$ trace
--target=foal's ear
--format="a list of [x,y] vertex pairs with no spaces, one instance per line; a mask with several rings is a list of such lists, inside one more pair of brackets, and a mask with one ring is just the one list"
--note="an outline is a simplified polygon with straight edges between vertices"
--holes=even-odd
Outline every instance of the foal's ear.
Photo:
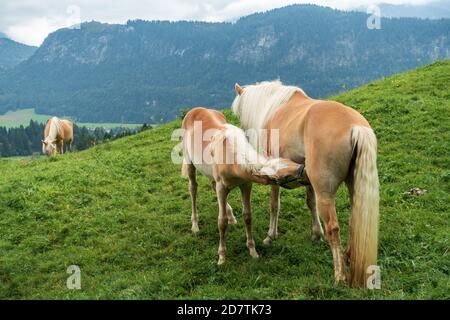
[[242,95],[243,91],[243,88],[237,83],[236,82],[235,87],[236,92],[238,95]]

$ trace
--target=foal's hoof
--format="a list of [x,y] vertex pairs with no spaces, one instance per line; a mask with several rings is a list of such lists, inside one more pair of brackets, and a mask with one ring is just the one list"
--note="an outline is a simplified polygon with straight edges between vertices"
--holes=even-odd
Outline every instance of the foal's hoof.
[[233,225],[237,224],[237,221],[235,217],[231,218],[228,219],[228,224]]
[[274,240],[269,236],[268,236],[264,239],[263,244],[267,246],[271,245]]
[[258,259],[259,258],[259,254],[257,253],[256,249],[252,248],[254,249],[249,249],[250,256],[255,259]]
[[217,264],[220,266],[225,264],[225,257],[220,256]]
[[192,224],[192,228],[191,229],[194,234],[199,232],[199,229],[198,224],[194,223],[196,224]]
[[312,234],[311,237],[311,241],[315,243],[319,243],[322,242],[323,238],[323,235],[321,234]]

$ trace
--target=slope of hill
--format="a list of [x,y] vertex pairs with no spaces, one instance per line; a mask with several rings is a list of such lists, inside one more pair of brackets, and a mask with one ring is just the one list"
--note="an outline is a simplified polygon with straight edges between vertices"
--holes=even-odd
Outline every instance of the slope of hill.
[[368,30],[366,22],[367,14],[341,11],[310,5],[295,5],[245,17],[235,23],[161,22],[130,21],[125,25],[112,25],[93,22],[83,24],[80,29],[62,29],[50,35],[32,57],[0,79],[0,113],[19,108],[35,108],[39,114],[69,115],[82,122],[146,122],[153,123],[174,118],[178,109],[200,104],[212,107],[227,107],[234,93],[232,88],[235,82],[248,83],[280,77],[284,82],[302,85],[311,95],[323,97],[353,88],[373,80],[437,60],[450,57],[450,20],[392,19],[383,20],[382,30]]
[[26,60],[33,55],[37,48],[37,47],[30,46],[16,42],[5,37],[1,37],[0,33],[0,70],[14,67],[20,63]]
[[[196,236],[190,233],[190,202],[186,181],[180,177],[180,165],[173,165],[170,159],[171,150],[178,142],[170,140],[172,131],[180,126],[180,120],[142,134],[99,146],[87,151],[43,160],[0,161],[0,298],[134,298],[138,299],[167,298],[243,298],[340,299],[349,298],[448,299],[450,205],[449,201],[450,161],[450,61],[444,61],[376,82],[335,98],[361,111],[373,125],[379,138],[379,170],[381,186],[380,264],[382,272],[382,290],[363,291],[334,286],[332,259],[327,243],[313,244],[310,240],[310,215],[304,200],[304,190],[283,191],[280,237],[270,248],[261,245],[268,227],[268,187],[256,187],[253,198],[255,237],[261,257],[257,262],[248,257],[239,198],[234,191],[231,200],[240,223],[227,229],[228,260],[223,269],[216,266],[218,238],[216,201],[206,179],[200,177],[199,204],[201,233]],[[337,205],[345,243],[347,232],[349,206],[345,191],[340,190]],[[66,289],[67,268],[70,264],[81,267],[81,290]],[[414,187],[427,189],[425,196],[417,197],[404,194]]]

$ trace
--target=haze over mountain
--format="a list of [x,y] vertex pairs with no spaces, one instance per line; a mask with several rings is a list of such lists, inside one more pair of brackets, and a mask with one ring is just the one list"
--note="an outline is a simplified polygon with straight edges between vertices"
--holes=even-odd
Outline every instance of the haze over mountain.
[[0,33],[0,72],[5,69],[13,67],[26,60],[33,55],[37,48],[37,47],[30,46],[19,43],[9,39],[4,33]]
[[[378,4],[380,11],[382,17],[413,17],[425,19],[425,18],[432,19],[450,18],[450,0],[442,0],[440,1],[436,1],[424,4],[406,5],[405,4],[399,5],[394,4],[382,3]],[[362,6],[356,10],[366,12],[368,6]]]
[[97,22],[83,23],[80,29],[62,29],[52,33],[30,59],[0,76],[0,113],[13,109],[35,107],[39,113],[73,117],[77,120],[93,122],[155,122],[173,119],[178,109],[201,105],[219,108],[230,106],[234,95],[234,82],[244,84],[279,78],[285,82],[303,87],[308,94],[314,97],[325,97],[355,87],[373,80],[437,60],[450,58],[450,20],[384,19],[381,30],[367,29],[367,14],[341,11],[310,5],[295,5],[245,17],[235,23],[165,22],[130,21],[124,25],[101,24]]

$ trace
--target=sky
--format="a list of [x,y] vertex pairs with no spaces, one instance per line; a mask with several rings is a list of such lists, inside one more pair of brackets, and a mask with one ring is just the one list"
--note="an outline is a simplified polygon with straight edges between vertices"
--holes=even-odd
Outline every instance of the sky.
[[48,34],[61,28],[72,26],[81,22],[94,20],[109,23],[124,23],[128,20],[140,19],[147,20],[197,20],[214,22],[219,21],[230,21],[249,14],[297,3],[311,3],[341,9],[349,9],[362,6],[367,6],[379,2],[395,4],[422,4],[431,2],[435,0],[385,0],[381,1],[373,0],[307,0],[303,1],[287,0],[165,0],[46,0],[0,0],[0,30],[12,39],[22,43],[39,46],[44,40]]

